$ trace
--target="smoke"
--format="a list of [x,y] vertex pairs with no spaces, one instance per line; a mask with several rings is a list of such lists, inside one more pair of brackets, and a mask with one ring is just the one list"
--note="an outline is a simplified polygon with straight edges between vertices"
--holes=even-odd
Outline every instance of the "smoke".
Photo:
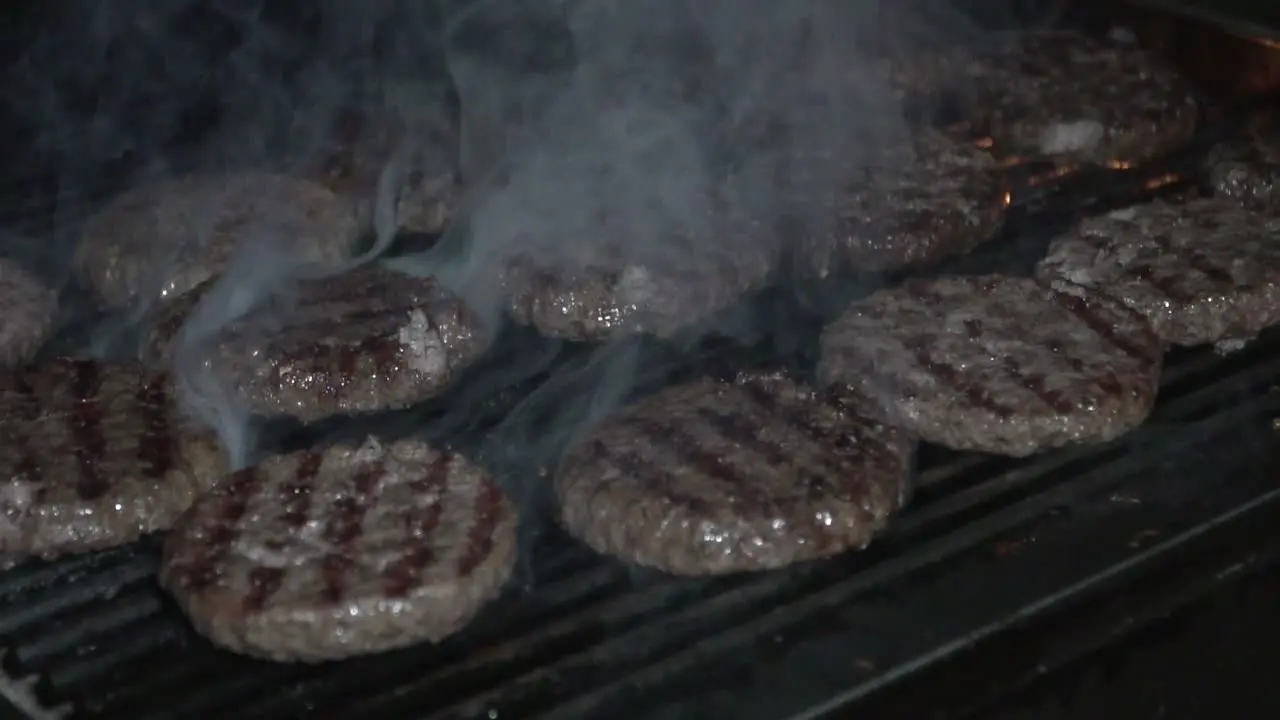
[[[346,105],[379,106],[410,116],[451,82],[461,105],[459,161],[467,188],[456,222],[435,251],[387,262],[397,269],[439,276],[494,328],[502,324],[501,269],[518,254],[564,269],[595,263],[712,268],[741,257],[779,257],[802,235],[825,232],[837,194],[905,134],[902,106],[877,61],[887,53],[949,41],[972,42],[981,35],[948,5],[925,3],[931,12],[911,17],[891,4],[812,0],[475,0],[471,2],[384,0],[269,3],[264,0],[148,0],[131,4],[47,3],[50,20],[5,76],[8,110],[30,132],[27,154],[14,165],[51,168],[57,190],[56,227],[69,229],[108,196],[142,182],[186,172],[305,168],[322,156],[340,110]],[[245,404],[208,371],[207,355],[220,330],[232,322],[267,331],[301,279],[344,269],[299,267],[282,249],[280,229],[268,222],[254,232],[180,334],[175,365],[189,410],[219,431],[237,463],[251,457],[254,438]],[[552,378],[495,432],[490,451],[525,452],[535,465],[550,462],[555,448],[588,427],[662,370],[630,340],[618,340]],[[398,153],[379,175],[373,245],[351,265],[376,259],[393,242],[398,194],[409,172]],[[744,341],[791,332],[778,318],[761,314],[711,329]],[[115,354],[147,311],[145,303],[105,325],[94,351]],[[541,358],[489,377],[496,390],[547,368]],[[54,231],[57,254],[69,258],[74,235]],[[677,341],[683,350],[699,340],[695,332]]]
[[[950,10],[913,24],[874,3],[797,0],[785,3],[732,0],[660,0],[645,3],[599,0],[536,3],[492,0],[472,3],[448,23],[444,49],[463,110],[463,165],[469,187],[463,222],[431,254],[394,261],[397,268],[437,276],[491,317],[503,311],[499,274],[514,257],[533,257],[539,266],[571,270],[595,264],[634,268],[655,264],[691,269],[723,267],[726,259],[782,256],[801,235],[826,232],[839,191],[877,165],[883,148],[895,146],[906,136],[902,108],[877,60],[906,47],[924,47],[943,37],[968,42],[971,26]],[[509,455],[516,446],[540,463],[634,392],[640,380],[630,339],[611,341],[583,366],[568,370],[530,397],[494,436],[495,451]],[[767,336],[787,346],[791,330],[764,314],[709,330],[748,343]],[[892,39],[877,31],[883,27],[913,28]],[[499,47],[474,41],[477,35],[503,38]],[[688,350],[701,339],[693,332],[678,340]]]

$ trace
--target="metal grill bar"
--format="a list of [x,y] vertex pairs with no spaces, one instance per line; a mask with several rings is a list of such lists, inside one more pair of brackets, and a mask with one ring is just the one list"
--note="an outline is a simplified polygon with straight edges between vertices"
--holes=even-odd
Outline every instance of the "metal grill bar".
[[1152,424],[1109,446],[1068,450],[1022,461],[959,455],[921,468],[917,502],[870,552],[772,574],[693,581],[635,574],[552,535],[544,538],[533,559],[538,585],[513,592],[489,609],[473,629],[436,647],[419,647],[371,658],[317,667],[264,663],[217,652],[196,636],[151,580],[156,560],[155,543],[25,568],[0,576],[0,646],[6,647],[5,668],[13,677],[40,676],[35,692],[49,706],[73,702],[76,717],[174,718],[235,716],[247,718],[286,718],[304,711],[317,717],[473,717],[494,708],[523,717],[604,707],[633,685],[654,683],[761,636],[943,560],[1084,494],[1099,491],[1142,468],[1158,464],[1173,446],[1217,428],[1230,428],[1275,407],[1276,397],[1266,391],[1280,369],[1280,334],[1270,332],[1254,345],[1224,360],[1205,352],[1188,352],[1170,367]]

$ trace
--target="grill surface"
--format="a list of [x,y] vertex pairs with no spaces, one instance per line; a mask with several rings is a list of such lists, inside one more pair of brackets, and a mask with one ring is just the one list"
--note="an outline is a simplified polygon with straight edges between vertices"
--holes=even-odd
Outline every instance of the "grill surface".
[[[519,583],[463,633],[440,644],[315,667],[265,663],[220,652],[195,635],[154,581],[159,540],[52,563],[33,563],[0,575],[0,665],[10,682],[3,689],[60,716],[91,718],[492,718],[737,718],[818,717],[841,708],[881,708],[873,717],[921,717],[935,708],[911,706],[895,688],[999,638],[1017,635],[1043,615],[1092,595],[1109,592],[1130,575],[1180,562],[1185,548],[1216,532],[1280,513],[1272,423],[1280,404],[1271,384],[1280,372],[1280,332],[1269,332],[1246,349],[1223,359],[1204,349],[1170,354],[1157,408],[1146,426],[1114,443],[1017,460],[922,449],[915,502],[868,551],[774,573],[689,581],[646,573],[597,556],[552,529],[530,534],[533,549]],[[952,264],[947,270],[1025,272],[1052,232],[1076,215],[1179,190],[1201,147],[1138,172],[1088,172],[1020,194],[1008,237]],[[1014,655],[1036,665],[1062,663],[1113,629],[1100,621],[1097,631]],[[490,399],[461,435],[480,436],[529,390],[522,385]],[[416,428],[443,406],[472,401],[454,396],[431,407],[388,416],[383,425],[393,434]],[[1202,562],[1208,577],[1253,561],[1224,554]],[[955,709],[981,701],[973,679],[955,691]],[[535,493],[540,480],[522,475],[514,489],[523,497]],[[809,308],[829,299],[819,288],[799,304]],[[1035,675],[1035,667],[1010,667],[1005,675]],[[525,346],[518,336],[497,357]],[[65,212],[51,229],[74,226]],[[283,443],[307,441],[305,433],[279,439]],[[583,358],[582,349],[569,349],[570,360]]]
[[[518,589],[489,608],[470,630],[442,644],[313,668],[255,662],[216,651],[194,635],[154,583],[155,542],[56,563],[27,566],[0,577],[0,631],[6,673],[19,678],[35,676],[35,695],[50,708],[70,703],[76,717],[180,718],[366,717],[371,718],[602,717],[624,707],[640,711],[645,688],[661,686],[669,693],[691,682],[734,689],[696,702],[741,717],[776,717],[800,711],[853,684],[863,692],[932,653],[954,652],[1036,608],[1030,598],[1051,598],[1111,566],[1119,556],[1133,561],[1248,502],[1276,503],[1276,476],[1256,472],[1222,483],[1223,461],[1271,467],[1270,423],[1280,404],[1269,385],[1280,370],[1280,334],[1272,333],[1247,350],[1222,361],[1203,352],[1186,353],[1170,365],[1157,411],[1147,427],[1106,448],[1061,452],[1026,461],[943,454],[922,458],[916,503],[872,551],[778,573],[704,581],[639,575],[557,537],[544,536],[534,553],[536,584]],[[742,704],[743,688],[758,688],[759,697]],[[1038,556],[1056,550],[1052,564]],[[1077,550],[1062,555],[1064,541]]]

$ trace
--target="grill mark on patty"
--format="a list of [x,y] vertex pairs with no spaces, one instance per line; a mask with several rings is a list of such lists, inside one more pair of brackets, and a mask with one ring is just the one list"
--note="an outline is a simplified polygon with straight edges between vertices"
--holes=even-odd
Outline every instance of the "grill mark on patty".
[[[1195,298],[1195,293],[1189,293],[1182,285],[1181,277],[1160,277],[1154,264],[1142,262],[1123,268],[1122,277],[1132,278],[1144,282],[1171,301],[1183,303],[1192,302]],[[1099,251],[1104,251],[1107,247],[1107,239],[1091,233],[1078,233],[1087,246]],[[1157,238],[1157,245],[1162,248],[1160,252],[1166,252]]]
[[502,494],[495,483],[486,480],[481,482],[469,516],[474,520],[468,531],[466,545],[457,565],[457,573],[459,577],[469,577],[480,564],[492,553],[495,528],[507,517]]
[[[796,458],[788,455],[784,448],[764,438],[762,424],[749,420],[743,415],[710,407],[701,407],[696,411],[698,417],[730,443],[745,447],[765,461],[773,469],[793,468],[807,487],[818,489],[827,489],[823,475],[798,462]],[[821,457],[821,448],[811,447],[809,455]],[[811,439],[806,435],[805,440]]]
[[[794,469],[798,483],[807,499],[823,499],[829,496],[845,499],[845,495],[819,473],[787,457],[782,448],[764,439],[761,426],[748,420],[743,416],[704,407],[698,410],[698,416],[726,439],[758,455],[768,464],[771,471],[781,471],[786,468]],[[808,527],[807,535],[824,551],[832,546],[831,535],[816,513],[805,515]],[[837,478],[841,478],[847,473],[843,469],[831,467],[823,461],[825,455],[820,448],[805,455],[810,458],[817,457],[822,465]],[[858,522],[867,522],[870,518],[869,513],[860,512]],[[782,504],[775,499],[767,507]]]
[[[1090,369],[1088,364],[1078,357],[1064,353],[1065,341],[1056,338],[1048,341],[1047,346],[1049,350],[1064,361],[1075,372],[1083,374],[1090,374]],[[1124,391],[1123,386],[1112,371],[1092,377],[1101,390],[1111,395],[1121,395]]]
[[616,451],[597,439],[590,444],[590,455],[605,464],[612,464],[628,477],[622,481],[655,485],[661,496],[669,499],[672,503],[686,508],[695,515],[709,517],[714,514],[714,509],[708,501],[685,492],[681,488],[681,483],[668,471],[655,465],[650,458],[643,457],[631,448],[620,448]]
[[321,594],[324,600],[333,604],[341,603],[345,595],[348,576],[354,563],[351,557],[352,547],[364,533],[363,520],[373,501],[371,496],[384,472],[383,462],[374,462],[361,469],[355,476],[353,494],[343,493],[331,503],[327,511],[328,517],[322,535],[323,539],[330,545],[330,551],[321,559],[321,580],[323,587]]
[[938,385],[951,388],[963,394],[970,403],[991,413],[1001,419],[1010,419],[1014,414],[1014,410],[999,403],[977,379],[970,377],[962,370],[934,356],[928,346],[934,342],[932,338],[917,338],[904,341],[904,347],[911,352],[920,369],[933,378]]
[[[439,337],[441,333],[430,298],[424,297],[419,301],[386,305],[375,291],[385,292],[382,285],[346,283],[344,295],[325,298],[308,309],[302,322],[317,318],[327,323],[334,322],[346,325],[387,325],[385,330],[351,344],[330,345],[322,344],[311,344],[295,351],[281,353],[282,365],[294,363],[314,363],[336,367],[342,377],[355,377],[361,358],[369,358],[373,365],[372,372],[376,374],[387,374],[397,370],[403,348],[398,331],[415,310],[420,310],[426,322],[428,333]],[[461,316],[461,307],[456,303],[449,303],[456,316]]]
[[264,478],[252,467],[237,472],[224,480],[225,485],[215,489],[216,497],[223,507],[213,517],[206,541],[200,544],[191,561],[176,574],[174,583],[197,593],[202,592],[218,582],[221,562],[231,553],[232,547],[241,532],[240,523],[250,503],[262,487]]
[[[1070,395],[1060,390],[1054,390],[1048,386],[1048,378],[1044,373],[1029,372],[1012,356],[1006,353],[995,351],[982,342],[985,326],[979,319],[970,319],[963,322],[969,339],[982,348],[987,355],[1000,357],[1001,368],[1013,381],[1033,395],[1056,413],[1065,415],[1075,410],[1076,404]],[[1049,348],[1056,358],[1061,358],[1065,348],[1060,345],[1055,349]]]
[[242,609],[248,613],[255,613],[261,611],[265,606],[267,602],[280,588],[283,584],[286,570],[276,567],[257,566],[250,570],[247,577],[248,588],[242,602]]
[[1033,394],[1043,403],[1059,414],[1066,414],[1072,412],[1076,406],[1070,395],[1058,390],[1048,387],[1048,378],[1042,374],[1036,373],[1026,373],[1023,367],[1012,356],[1003,356],[1001,363],[1002,368],[1022,386]]
[[[1190,267],[1212,281],[1228,287],[1235,287],[1238,283],[1231,274],[1215,264],[1202,252],[1196,248],[1179,248],[1175,247],[1172,236],[1166,231],[1155,235],[1153,239],[1160,251],[1161,255],[1168,256],[1172,255],[1187,263]],[[1207,230],[1218,230],[1218,225],[1211,225]]]
[[136,398],[142,417],[143,433],[138,442],[138,460],[147,468],[150,475],[155,478],[164,478],[174,467],[174,458],[176,454],[176,438],[169,420],[168,375],[160,375],[143,384],[138,390]]
[[[1001,419],[1009,419],[1015,414],[1013,409],[996,400],[982,382],[965,371],[935,355],[929,346],[935,343],[935,338],[927,337],[908,338],[903,343],[904,347],[911,352],[920,368],[940,385],[959,391],[974,406],[986,410]],[[920,303],[927,314],[938,318],[938,310],[947,306],[948,299],[933,291],[924,282],[910,282],[905,286],[909,293]],[[990,281],[974,288],[977,293],[987,295],[994,289],[994,283]],[[1016,366],[1017,372],[1013,380],[1022,381],[1021,368]],[[1011,367],[1005,367],[1005,372],[1010,372]]]
[[[834,431],[815,422],[816,417],[808,416],[794,407],[781,402],[778,396],[753,383],[746,383],[739,387],[765,414],[781,418],[783,422],[825,446],[846,453],[862,453],[876,460],[878,466],[888,449],[882,442],[874,438],[863,428],[855,424],[850,426],[853,435]],[[814,395],[817,401],[839,416],[843,416],[848,411],[832,391]]]
[[411,504],[405,511],[402,517],[405,527],[405,547],[400,556],[383,571],[384,591],[389,598],[403,598],[420,582],[424,570],[436,559],[434,536],[443,512],[454,455],[442,452],[431,465],[424,476],[414,479],[409,485],[414,498],[434,496],[435,500],[425,511],[420,513]]
[[[290,479],[280,484],[277,490],[277,499],[282,512],[279,517],[291,535],[295,534],[308,523],[314,482],[323,462],[323,453],[312,451],[304,455],[299,459]],[[262,610],[283,585],[287,572],[285,568],[258,566],[250,570],[247,580],[248,588],[242,602],[245,613],[254,613]],[[268,549],[278,552],[284,550],[285,542],[269,541],[265,544]]]
[[107,450],[102,426],[103,416],[99,398],[102,379],[97,362],[82,360],[72,362],[74,407],[69,416],[71,434],[74,441],[74,451],[79,467],[79,475],[76,485],[76,493],[80,499],[88,501],[96,500],[104,495],[110,487],[110,482],[102,473],[101,464],[105,458]]
[[771,499],[747,478],[743,477],[721,456],[700,447],[694,439],[677,429],[639,416],[627,419],[627,424],[639,431],[657,445],[662,445],[673,451],[681,461],[704,477],[713,481],[722,487],[734,506],[740,505],[734,499],[741,497],[746,501],[746,507],[740,507],[739,512],[748,517],[757,518],[772,504]]
[[1153,362],[1149,349],[1142,346],[1118,331],[1114,325],[1095,311],[1086,300],[1068,293],[1051,291],[1050,295],[1054,302],[1087,326],[1096,334],[1132,358],[1148,363]]

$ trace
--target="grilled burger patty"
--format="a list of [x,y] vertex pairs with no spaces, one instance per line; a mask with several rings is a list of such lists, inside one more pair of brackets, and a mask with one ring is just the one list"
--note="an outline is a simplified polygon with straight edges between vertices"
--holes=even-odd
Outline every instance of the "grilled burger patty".
[[1225,199],[1198,199],[1177,206],[1158,201],[1082,221],[1072,233],[1055,241],[1037,268],[1036,276],[1049,285],[1078,284],[1115,298],[1146,316],[1166,344],[1188,345],[1250,339],[1260,331],[1280,321],[1280,248],[1276,242],[1280,219],[1243,209],[1237,202]]
[[371,227],[380,178],[385,167],[394,159],[404,163],[404,174],[396,202],[398,230],[415,233],[440,233],[454,213],[460,192],[457,168],[458,139],[456,123],[441,98],[438,105],[415,115],[415,123],[389,111],[362,111],[350,109],[342,113],[334,124],[331,147],[315,178],[320,184],[353,201],[362,227]]
[[865,181],[841,194],[834,209],[835,223],[830,236],[811,237],[802,242],[797,267],[823,278],[834,270],[873,271],[935,262],[952,255],[965,253],[992,237],[1002,228],[1007,202],[1007,190],[991,157],[980,149],[931,130],[919,130],[909,143],[885,152],[883,169],[869,171]]
[[953,448],[1019,456],[1075,442],[1105,442],[1142,423],[1155,400],[1163,348],[1143,317],[1111,299],[1085,294],[1080,288],[1049,291],[1029,279],[982,276],[914,280],[859,301],[824,331],[819,375],[827,382],[848,384],[872,396],[883,398],[894,411],[893,419],[928,441]]
[[968,53],[959,48],[937,49],[925,49],[916,47],[909,50],[905,48],[882,54],[874,60],[874,67],[877,77],[881,78],[899,100],[935,98],[952,88],[968,57]]
[[1172,70],[1137,46],[1108,43],[1068,31],[1028,32],[1005,49],[977,56],[969,65],[970,114],[990,134],[997,148],[1014,155],[1059,156],[1075,161],[1136,163],[1170,151],[1188,140],[1195,130],[1199,108],[1187,84]]
[[[405,407],[438,394],[460,370],[481,354],[487,345],[478,320],[461,302],[431,278],[418,278],[372,266],[334,277],[300,281],[293,305],[233,322],[190,351],[239,392],[254,411],[268,415],[288,415],[307,422],[337,414],[368,412]],[[151,355],[161,361],[173,358],[184,322],[214,286],[212,280],[178,301],[162,308],[152,328]]]
[[0,313],[4,313],[0,325],[0,367],[8,367],[28,361],[37,351],[50,333],[58,306],[57,295],[51,290],[16,264],[0,258]]
[[226,471],[225,458],[214,436],[190,425],[177,411],[168,376],[131,363],[106,363],[88,360],[55,359],[0,375],[0,509],[0,564],[10,564],[30,556],[50,557],[124,544],[151,532],[165,529]]
[[521,324],[532,326],[546,336],[579,341],[594,340],[625,332],[640,332],[667,338],[729,306],[747,292],[763,284],[777,264],[772,241],[755,241],[750,234],[725,229],[723,240],[706,238],[700,243],[688,238],[644,260],[633,257],[622,237],[604,236],[593,261],[556,263],[550,256],[520,254],[507,263],[501,279],[510,315]]
[[1280,142],[1273,130],[1261,130],[1255,129],[1241,137],[1222,142],[1206,156],[1205,167],[1210,187],[1215,195],[1237,200],[1250,209],[1261,210],[1272,210],[1280,207]]
[[555,483],[562,521],[569,531],[599,551],[678,575],[707,575],[769,569],[865,546],[907,499],[913,444],[905,433],[873,419],[865,400],[853,393],[817,392],[780,377],[746,376],[733,384],[706,379],[665,390],[609,418],[565,455]]
[[516,512],[490,476],[462,457],[408,439],[384,445],[370,439],[361,447],[340,446],[273,457],[228,477],[185,513],[165,542],[159,581],[175,597],[198,631],[219,645],[235,651],[282,661],[316,662],[376,652],[442,638],[460,629],[507,582],[516,555]]
[[242,242],[260,243],[268,239],[283,242],[299,262],[334,263],[351,256],[360,231],[349,202],[318,184],[304,180],[265,174],[245,174],[186,176],[126,192],[85,223],[72,265],[79,281],[109,307],[127,306],[140,297],[150,301],[152,293],[165,301],[181,295],[222,271]]

